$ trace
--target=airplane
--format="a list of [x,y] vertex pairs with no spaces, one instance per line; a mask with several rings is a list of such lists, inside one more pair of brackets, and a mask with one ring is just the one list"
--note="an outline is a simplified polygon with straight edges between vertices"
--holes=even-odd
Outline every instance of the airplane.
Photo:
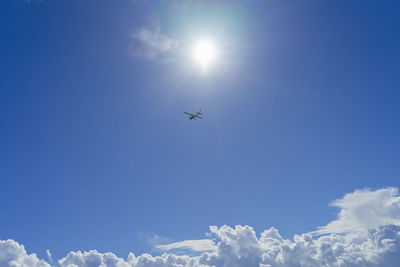
[[197,114],[193,114],[188,112],[182,112],[185,114],[191,117],[188,118],[191,120],[199,118],[199,119],[203,119],[203,117],[198,116],[201,115],[202,115],[202,111],[201,109],[197,112],[195,113]]

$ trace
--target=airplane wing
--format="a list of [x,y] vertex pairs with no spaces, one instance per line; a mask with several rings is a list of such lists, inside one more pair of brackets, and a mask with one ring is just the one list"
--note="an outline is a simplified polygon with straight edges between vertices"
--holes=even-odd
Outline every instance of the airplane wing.
[[194,116],[195,115],[187,112],[182,112],[185,114],[190,116]]

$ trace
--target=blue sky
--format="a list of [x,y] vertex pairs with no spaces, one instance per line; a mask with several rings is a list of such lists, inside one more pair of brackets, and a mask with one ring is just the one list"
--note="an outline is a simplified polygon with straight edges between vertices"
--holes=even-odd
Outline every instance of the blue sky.
[[[400,150],[399,100],[400,22],[398,15],[400,4],[396,1],[218,1],[149,1],[107,0],[29,1],[5,0],[0,3],[1,62],[0,97],[0,239],[15,239],[43,258],[48,248],[57,260],[71,251],[95,249],[125,257],[131,251],[137,253],[152,252],[156,236],[164,243],[203,238],[211,225],[250,225],[259,232],[274,225],[285,238],[315,230],[319,226],[328,224],[335,216],[335,210],[328,208],[329,203],[356,189],[369,188],[373,190],[398,185]],[[216,62],[204,76],[187,53],[192,44],[204,37],[214,40],[218,50]],[[203,120],[189,121],[182,112],[201,109],[205,112]],[[156,45],[137,37],[142,30],[150,32]],[[173,45],[163,48],[166,41]]]

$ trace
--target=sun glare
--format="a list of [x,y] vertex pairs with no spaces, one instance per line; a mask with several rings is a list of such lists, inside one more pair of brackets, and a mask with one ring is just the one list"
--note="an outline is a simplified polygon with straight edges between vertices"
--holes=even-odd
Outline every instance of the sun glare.
[[196,62],[200,64],[204,71],[205,70],[206,70],[210,64],[211,63],[215,60],[216,56],[216,47],[214,43],[208,40],[201,40],[194,46],[193,53],[194,58]]

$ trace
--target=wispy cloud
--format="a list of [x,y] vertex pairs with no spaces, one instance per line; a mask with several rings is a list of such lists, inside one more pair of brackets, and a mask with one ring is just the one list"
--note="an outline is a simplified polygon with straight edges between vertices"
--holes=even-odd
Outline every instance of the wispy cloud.
[[49,249],[47,249],[46,252],[47,257],[49,262],[54,265],[54,261],[52,257],[52,255]]
[[206,251],[215,251],[217,247],[214,242],[213,240],[207,239],[202,239],[200,240],[186,240],[184,241],[167,244],[162,245],[158,245],[155,247],[159,250],[166,251],[181,249],[195,251],[199,252]]
[[[125,259],[118,257],[112,253],[101,253],[95,250],[71,252],[57,262],[62,267],[82,266],[89,267],[95,266],[112,267],[169,267],[173,266],[200,267],[224,267],[228,266],[243,267],[296,267],[300,266],[311,267],[315,266],[336,267],[367,267],[397,267],[400,260],[400,202],[397,188],[385,188],[373,191],[367,189],[354,191],[333,202],[332,205],[339,208],[338,218],[315,232],[322,235],[307,234],[294,235],[293,239],[285,239],[281,236],[276,228],[272,227],[259,234],[250,226],[241,226],[231,227],[226,225],[221,227],[211,226],[208,239],[190,240],[162,245],[156,245],[156,248],[167,252],[159,256],[155,256],[148,254],[137,255],[130,253]],[[11,240],[0,241],[0,266],[20,266],[51,267],[48,263],[40,259],[34,254],[28,254],[23,245]],[[171,252],[176,249],[181,250],[186,253],[178,255]],[[186,250],[199,252],[199,255],[193,255]]]
[[162,33],[159,26],[157,26],[151,29],[147,28],[143,28],[136,32],[132,37],[134,41],[133,47],[131,51],[134,55],[138,56],[149,57],[153,57],[173,51],[178,45],[178,41],[173,39]]

